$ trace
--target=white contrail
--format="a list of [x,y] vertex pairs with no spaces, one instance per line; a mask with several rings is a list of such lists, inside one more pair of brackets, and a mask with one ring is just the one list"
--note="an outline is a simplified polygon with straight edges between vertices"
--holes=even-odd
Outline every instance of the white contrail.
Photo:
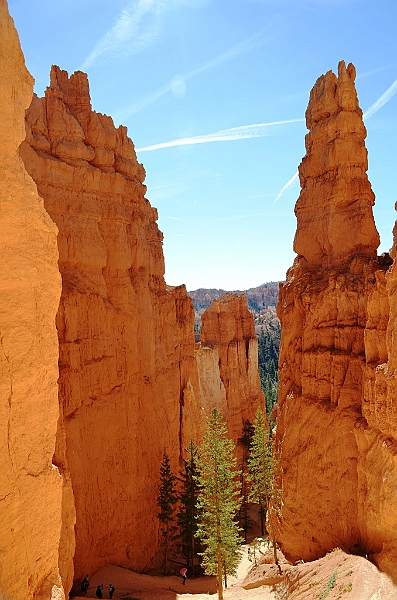
[[101,55],[110,54],[116,57],[123,55],[129,55],[143,50],[152,45],[157,41],[161,33],[160,18],[165,11],[171,5],[159,0],[132,0],[122,11],[117,18],[115,23],[102,37],[82,64],[81,69],[84,70],[95,62]]
[[282,188],[276,197],[274,201],[275,204],[281,197],[286,189],[292,185],[293,183],[297,178],[299,174],[298,171],[291,177],[291,178]]
[[377,101],[368,108],[364,113],[363,118],[367,119],[374,115],[381,108],[388,102],[390,101],[392,97],[396,94],[397,90],[397,78],[386,91],[379,97]]
[[[381,109],[386,103],[390,101],[393,96],[397,93],[397,78],[391,85],[378,99],[375,103],[371,105],[363,115],[364,119],[368,119]],[[286,189],[293,183],[298,176],[298,172],[296,172],[290,180],[285,184],[276,197],[274,203],[278,201],[281,197]]]
[[[262,29],[251,37],[235,45],[221,54],[206,62],[202,65],[184,75],[182,79],[186,81],[202,73],[218,66],[248,51],[260,42],[259,38],[263,34],[264,30]],[[114,117],[116,121],[122,121],[134,114],[145,108],[163,96],[170,92],[173,88],[173,82],[171,81],[158,88],[155,92],[131,105],[120,110]]]
[[298,122],[305,120],[301,118],[274,122],[248,125],[231,128],[204,135],[181,138],[136,149],[137,152],[145,152],[178,146],[192,145],[205,143],[231,141],[243,139],[247,139],[272,135],[272,128],[282,125]]

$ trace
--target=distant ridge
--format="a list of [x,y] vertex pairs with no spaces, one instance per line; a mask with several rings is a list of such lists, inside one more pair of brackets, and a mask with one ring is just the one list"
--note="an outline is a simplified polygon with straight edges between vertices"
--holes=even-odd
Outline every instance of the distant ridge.
[[[257,287],[242,291],[233,289],[233,293],[241,294],[245,294],[247,298],[248,308],[255,312],[272,307],[277,305],[279,290],[279,282],[267,282]],[[200,288],[193,291],[188,291],[189,296],[192,298],[195,310],[199,312],[209,306],[214,299],[218,299],[229,291],[228,290],[212,288]]]

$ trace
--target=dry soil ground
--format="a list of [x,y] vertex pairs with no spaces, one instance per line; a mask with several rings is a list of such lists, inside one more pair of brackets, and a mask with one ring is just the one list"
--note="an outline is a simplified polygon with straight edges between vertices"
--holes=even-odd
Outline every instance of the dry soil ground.
[[[248,560],[248,546],[242,546],[243,553],[236,578],[229,578],[228,587],[224,592],[224,600],[389,600],[397,600],[397,588],[388,576],[378,571],[374,565],[364,558],[347,554],[339,550],[335,550],[319,560],[292,566],[281,558],[282,575],[280,576],[275,565],[270,563],[272,555],[263,551],[257,565]],[[104,598],[108,598],[107,588],[110,582],[116,587],[113,599],[150,600],[217,600],[215,581],[213,577],[203,577],[187,579],[185,587],[182,584],[182,579],[176,576],[153,576],[138,574],[123,568],[108,565],[90,577],[90,588],[85,598],[94,598],[97,585],[103,583],[104,587]],[[83,596],[76,596],[74,600],[84,600]]]

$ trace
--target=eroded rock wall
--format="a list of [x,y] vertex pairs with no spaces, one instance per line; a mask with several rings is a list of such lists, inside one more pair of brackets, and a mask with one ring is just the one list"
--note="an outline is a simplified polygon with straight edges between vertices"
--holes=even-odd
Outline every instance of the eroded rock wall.
[[58,416],[58,346],[55,323],[62,283],[57,265],[56,227],[45,211],[42,200],[18,153],[18,148],[25,136],[24,113],[32,98],[33,80],[26,69],[17,34],[5,0],[0,0],[0,105],[1,127],[0,162],[0,448],[0,598],[34,599],[64,598],[58,567],[58,545],[61,529],[61,509],[62,477],[53,462]]
[[[218,300],[214,300],[202,316],[201,343],[203,348],[202,352],[208,352],[207,348],[212,348],[218,359],[220,380],[225,391],[226,406],[223,411],[227,424],[229,434],[236,444],[241,436],[243,423],[246,419],[253,423],[258,406],[264,407],[264,396],[260,386],[258,367],[258,341],[256,337],[253,316],[248,310],[246,296],[228,293]],[[200,382],[205,376],[204,368],[200,373]]]
[[190,439],[200,442],[210,410],[216,405],[226,417],[231,434],[237,441],[245,418],[253,419],[258,402],[263,401],[257,370],[257,346],[252,315],[248,311],[245,299],[234,297],[218,303],[211,311],[221,319],[216,325],[204,326],[206,343],[197,349],[194,341],[194,308],[184,286],[173,288],[165,285],[162,235],[157,226],[157,213],[145,197],[144,172],[124,127],[115,128],[111,118],[92,111],[86,74],[80,72],[70,75],[53,66],[50,85],[42,99],[34,97],[26,117],[27,137],[19,152],[45,201],[46,209],[58,227],[59,265],[62,276],[62,294],[57,319],[60,352],[59,379],[61,418],[58,430],[56,460],[64,471],[63,526],[60,548],[60,566],[65,586],[109,562],[141,571],[157,564],[160,559],[157,497],[160,465],[164,451],[170,456],[172,469],[177,472]]
[[366,133],[354,85],[355,69],[341,62],[336,76],[331,71],[319,78],[312,90],[306,116],[309,132],[306,138],[306,154],[299,169],[302,190],[296,205],[297,227],[294,248],[298,255],[280,289],[278,312],[282,326],[280,361],[279,415],[277,437],[282,469],[283,505],[279,534],[285,552],[294,559],[313,559],[338,546],[355,553],[367,554],[392,575],[395,554],[397,516],[394,508],[396,483],[396,431],[393,357],[395,353],[394,332],[395,276],[390,257],[375,255],[379,240],[372,214],[374,196],[366,174],[367,154],[364,143]]
[[170,288],[165,285],[161,234],[157,227],[157,213],[145,198],[144,169],[137,161],[134,148],[123,127],[115,128],[111,118],[92,112],[86,75],[78,72],[70,77],[55,66],[51,73],[51,82],[43,99],[34,98],[27,115],[27,140],[21,149],[21,155],[43,198],[48,212],[58,227],[59,265],[62,276],[62,294],[57,320],[60,352],[59,375],[60,401],[63,424],[59,431],[57,460],[69,470],[76,510],[75,551],[68,502],[65,503],[62,568],[67,572],[74,552],[74,579],[109,562],[139,570],[145,569],[154,561],[157,551],[158,527],[156,502],[159,467],[164,452],[169,452],[174,469],[178,466],[182,392],[194,363],[193,313],[191,301],[184,287]]

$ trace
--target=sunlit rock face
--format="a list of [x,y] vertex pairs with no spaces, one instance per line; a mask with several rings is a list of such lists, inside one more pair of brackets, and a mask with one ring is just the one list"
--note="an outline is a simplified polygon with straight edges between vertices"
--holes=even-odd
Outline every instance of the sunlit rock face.
[[[57,319],[60,352],[59,373],[60,402],[62,417],[56,458],[70,474],[71,488],[66,490],[63,507],[64,511],[61,566],[65,580],[76,579],[109,562],[141,570],[151,565],[158,551],[157,491],[159,467],[164,452],[168,452],[175,469],[180,455],[180,418],[183,390],[194,364],[193,309],[184,287],[170,288],[165,285],[161,234],[156,224],[157,212],[145,198],[144,169],[137,161],[133,144],[122,127],[115,128],[111,118],[92,112],[86,75],[78,71],[69,78],[66,72],[53,66],[50,85],[42,99],[35,97],[27,113],[27,140],[21,149],[21,155],[45,202],[46,209],[58,227],[59,266],[62,276],[62,294]],[[75,528],[71,516],[73,500],[76,512]]]
[[279,410],[277,440],[282,466],[283,505],[279,536],[285,552],[292,558],[313,559],[338,546],[352,552],[371,555],[380,567],[392,574],[391,565],[396,562],[397,516],[395,497],[397,471],[395,465],[397,421],[393,399],[395,343],[393,337],[394,321],[395,273],[389,256],[376,257],[379,240],[372,214],[374,196],[366,174],[367,156],[364,141],[366,133],[354,85],[355,69],[340,62],[337,77],[331,71],[319,78],[312,91],[306,115],[309,132],[306,138],[306,154],[299,169],[302,190],[296,205],[297,227],[294,248],[298,255],[280,289],[278,312],[282,325]]
[[64,598],[58,567],[58,545],[61,529],[61,509],[62,477],[53,462],[58,416],[58,345],[55,324],[61,289],[61,282],[57,264],[56,227],[45,211],[42,200],[18,153],[18,148],[25,136],[24,113],[32,98],[33,80],[26,69],[17,34],[5,0],[0,0],[0,105],[1,127],[0,163],[0,438],[0,597],[5,599]]
[[133,144],[123,127],[115,128],[111,118],[92,111],[86,74],[78,72],[70,76],[55,66],[44,98],[34,97],[26,116],[27,140],[21,147],[21,155],[45,202],[46,209],[58,227],[59,266],[62,276],[62,294],[56,322],[59,336],[59,395],[61,418],[58,432],[56,458],[64,473],[63,516],[60,549],[60,567],[66,590],[77,579],[109,562],[141,571],[157,564],[160,559],[158,509],[159,468],[165,451],[170,457],[173,470],[178,473],[189,439],[200,442],[210,410],[216,405],[225,416],[232,438],[240,438],[244,418],[253,419],[258,402],[263,402],[257,370],[257,348],[252,317],[243,298],[234,297],[219,303],[222,324],[226,315],[230,327],[203,327],[205,341],[198,349],[194,340],[194,308],[184,286],[173,288],[165,285],[162,235],[157,226],[157,213],[145,197],[144,170],[137,160]]
[[223,412],[227,422],[229,433],[236,443],[242,434],[242,423],[246,420],[253,422],[257,408],[264,405],[264,397],[260,387],[258,367],[258,346],[252,314],[248,309],[245,295],[227,294],[218,300],[214,300],[204,313],[202,317],[202,324],[201,339],[203,347],[213,347],[218,353],[220,378],[225,390],[226,398],[226,408]]

